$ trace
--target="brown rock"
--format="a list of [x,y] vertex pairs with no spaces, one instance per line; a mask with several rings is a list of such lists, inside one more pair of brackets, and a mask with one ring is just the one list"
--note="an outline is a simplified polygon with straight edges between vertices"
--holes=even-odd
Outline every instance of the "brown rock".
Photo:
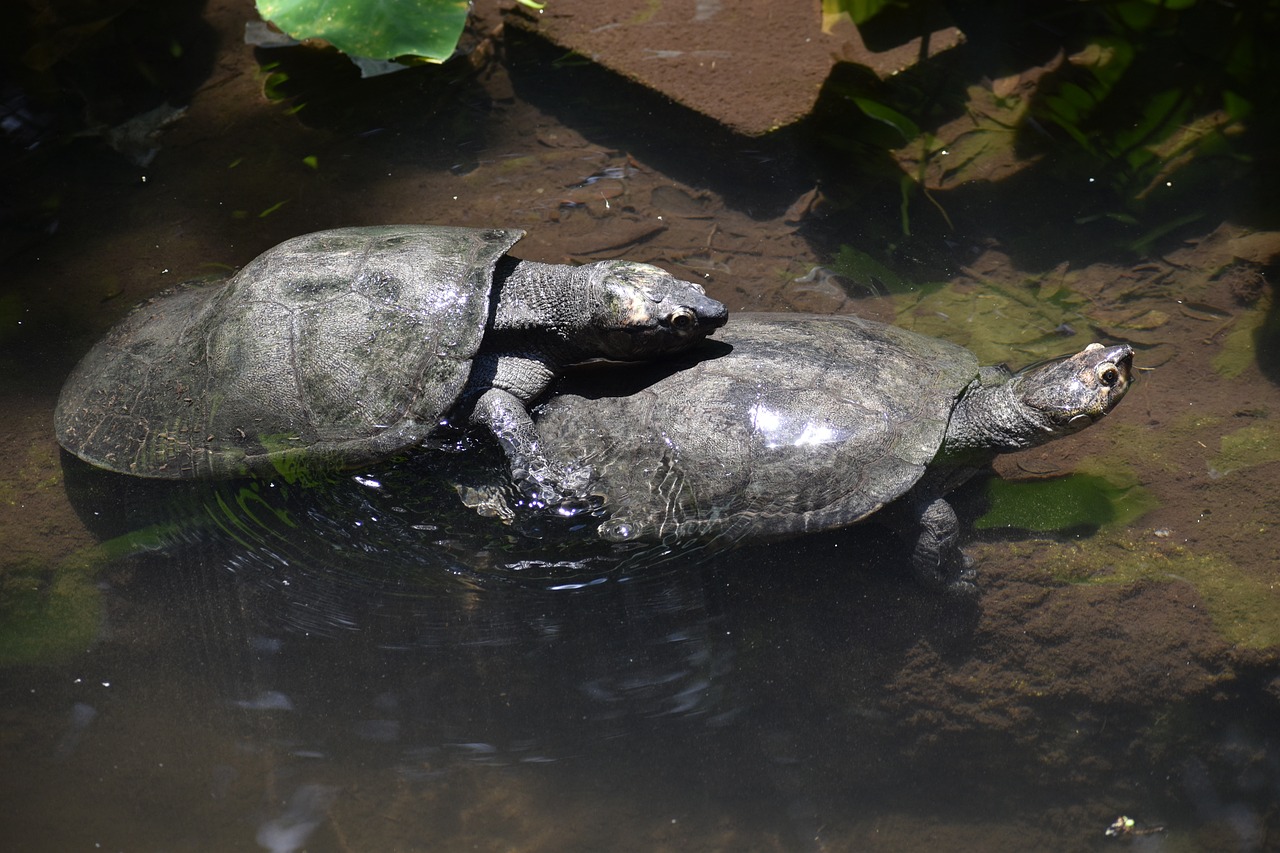
[[[878,52],[867,47],[853,23],[842,17],[830,22],[826,33],[819,3],[797,4],[758,0],[666,0],[660,3],[634,0],[604,4],[588,0],[556,0],[537,12],[517,3],[507,10],[506,20],[657,91],[741,133],[755,137],[803,118],[812,108],[831,69],[838,60],[863,64],[885,78],[914,64],[921,52],[921,37]],[[952,47],[962,39],[958,30],[950,28],[929,35],[928,48],[930,55]]]

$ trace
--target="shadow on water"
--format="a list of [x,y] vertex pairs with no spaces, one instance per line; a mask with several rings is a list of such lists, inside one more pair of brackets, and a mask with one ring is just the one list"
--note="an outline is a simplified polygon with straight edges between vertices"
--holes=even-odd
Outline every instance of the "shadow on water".
[[393,73],[366,78],[346,56],[331,48],[319,50],[301,46],[256,49],[255,53],[266,98],[297,118],[300,125],[329,134],[332,144],[361,139],[366,156],[343,171],[342,178],[355,189],[365,180],[404,157],[404,139],[414,140],[412,165],[461,174],[472,169],[487,145],[485,130],[491,127],[494,98],[482,82],[486,74],[482,56],[493,50],[489,42],[466,38],[471,51],[441,64],[420,65]]
[[1280,269],[1272,267],[1264,271],[1263,280],[1271,283],[1267,315],[1256,332],[1256,356],[1258,367],[1271,382],[1280,385],[1280,294],[1277,294],[1275,282],[1280,281]]

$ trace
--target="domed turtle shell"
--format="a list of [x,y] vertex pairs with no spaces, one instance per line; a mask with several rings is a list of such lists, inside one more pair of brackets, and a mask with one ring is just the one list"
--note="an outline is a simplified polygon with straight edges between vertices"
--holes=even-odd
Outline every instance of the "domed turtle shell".
[[907,492],[924,474],[940,448],[957,398],[979,375],[979,363],[972,352],[945,341],[852,316],[808,317],[797,315],[738,314],[715,341],[690,354],[637,372],[633,385],[620,386],[618,376],[599,384],[573,383],[537,411],[538,431],[551,459],[581,459],[593,472],[590,492],[601,496],[610,516],[600,528],[601,535],[614,541],[748,535],[754,538],[835,527],[861,519]]
[[336,229],[293,238],[260,255],[224,284],[188,287],[143,304],[85,356],[64,385],[55,416],[58,440],[74,454],[102,468],[135,475],[162,478],[221,477],[273,470],[303,458],[351,466],[374,460],[421,441],[463,391],[488,320],[495,264],[523,235],[524,231],[433,226],[387,226]]

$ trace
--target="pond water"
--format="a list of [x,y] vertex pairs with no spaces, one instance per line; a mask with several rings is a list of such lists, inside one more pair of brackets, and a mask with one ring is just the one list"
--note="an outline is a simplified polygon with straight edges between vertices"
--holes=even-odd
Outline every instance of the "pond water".
[[[214,1],[188,22],[189,109],[159,135],[146,166],[88,137],[11,160],[0,315],[0,617],[0,846],[7,850],[1081,850],[1242,851],[1280,849],[1280,437],[1273,284],[1280,239],[1257,214],[1268,203],[1227,182],[1181,228],[1135,253],[1094,222],[1073,229],[1040,184],[1007,181],[912,203],[906,236],[901,196],[846,182],[854,151],[829,139],[847,130],[829,100],[808,124],[750,139],[526,35],[479,42],[473,60],[363,80],[338,55],[254,49],[240,39],[251,8]],[[863,314],[941,336],[1016,367],[1100,339],[1133,342],[1140,378],[1124,403],[1088,433],[998,460],[999,480],[974,482],[955,496],[980,590],[961,602],[918,587],[898,538],[872,525],[723,552],[571,551],[475,515],[412,456],[313,489],[266,481],[182,487],[107,476],[59,453],[51,422],[58,391],[71,366],[134,304],[177,282],[226,274],[287,237],[327,227],[395,222],[525,227],[520,257],[562,263],[621,257],[656,263],[698,281],[732,310]],[[1120,817],[1135,821],[1120,839],[1104,833]]]

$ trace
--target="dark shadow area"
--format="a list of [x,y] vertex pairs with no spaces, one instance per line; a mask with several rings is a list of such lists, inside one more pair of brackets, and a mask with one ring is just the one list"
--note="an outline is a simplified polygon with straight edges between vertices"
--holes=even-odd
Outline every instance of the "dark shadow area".
[[[1270,107],[1274,62],[1261,44],[1274,39],[1278,16],[1262,7],[1229,11],[1208,3],[1144,23],[1146,29],[1124,30],[1106,4],[1046,3],[1033,5],[955,2],[947,8],[966,36],[966,43],[883,81],[856,65],[835,67],[811,116],[792,129],[809,156],[810,174],[825,196],[822,215],[805,221],[802,232],[821,254],[831,254],[842,242],[880,248],[881,257],[908,275],[946,277],[968,249],[995,240],[1023,268],[1050,268],[1066,254],[1083,262],[1120,261],[1167,249],[1225,219],[1264,228],[1274,227],[1280,161],[1274,155],[1278,113]],[[892,152],[910,140],[891,121],[872,118],[856,105],[855,98],[886,106],[925,132],[967,119],[970,87],[1016,91],[1016,80],[1048,67],[1008,144],[1021,168],[1003,179],[955,183],[943,190],[926,190],[917,175],[906,173]],[[934,142],[934,158],[946,155],[946,139]],[[1189,152],[1173,147],[1191,141],[1198,146]],[[1099,51],[1115,50],[1110,60],[1096,58]]]
[[1273,270],[1268,279],[1271,284],[1272,295],[1267,317],[1259,329],[1256,341],[1258,366],[1264,375],[1272,382],[1280,385],[1280,302],[1275,295],[1276,287],[1275,283],[1280,275],[1280,271]]
[[213,31],[203,19],[206,0],[93,0],[83,3],[60,3],[53,0],[34,0],[26,3],[6,4],[0,18],[0,68],[6,81],[26,96],[26,108],[37,122],[5,128],[4,140],[15,147],[28,148],[40,143],[119,124],[165,102],[183,105],[209,74],[218,45]]
[[260,68],[265,98],[293,115],[302,126],[327,132],[331,137],[330,146],[359,138],[369,160],[401,158],[406,136],[421,143],[414,147],[415,164],[462,173],[474,168],[476,153],[486,146],[485,127],[492,121],[493,99],[482,82],[486,74],[485,59],[494,49],[490,41],[481,42],[486,50],[477,52],[471,35],[472,51],[440,64],[425,64],[366,78],[349,58],[332,47],[294,46],[254,50]]
[[[214,30],[203,19],[205,0],[119,0],[74,4],[37,0],[29,3],[6,3],[0,10],[0,259],[8,260],[58,230],[58,185],[65,181],[100,183],[104,174],[127,171],[127,157],[146,158],[151,146],[150,132],[159,130],[161,118],[145,119],[148,111],[182,107],[209,76],[219,44]],[[43,174],[51,176],[38,182],[32,178]]]

